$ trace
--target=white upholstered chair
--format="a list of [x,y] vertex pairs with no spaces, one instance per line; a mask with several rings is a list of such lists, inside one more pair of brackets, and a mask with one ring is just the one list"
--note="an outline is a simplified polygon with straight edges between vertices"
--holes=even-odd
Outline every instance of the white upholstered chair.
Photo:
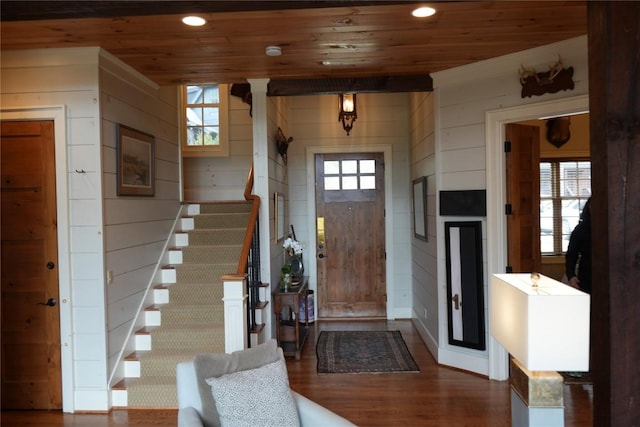
[[[204,354],[196,356],[192,361],[178,363],[177,368],[177,390],[179,410],[178,415],[178,427],[203,427],[219,426],[221,417],[218,413],[211,390],[211,386],[206,382],[206,378],[216,377],[220,378],[228,374],[234,375],[239,372],[249,374],[267,365],[276,365],[276,361],[284,361],[282,349],[277,347],[275,340],[270,341],[257,347],[228,354]],[[355,425],[344,418],[288,388],[288,378],[285,385],[291,393],[300,425],[304,427],[346,427]],[[257,393],[269,394],[270,390],[256,390]],[[243,399],[238,399],[235,403],[243,406]],[[284,375],[287,375],[285,366]],[[218,400],[219,405],[223,400]]]

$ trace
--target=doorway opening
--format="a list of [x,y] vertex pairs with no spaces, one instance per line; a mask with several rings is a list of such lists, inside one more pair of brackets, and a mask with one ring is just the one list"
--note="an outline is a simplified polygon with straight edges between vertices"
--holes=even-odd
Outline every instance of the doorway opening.
[[[548,117],[563,116],[587,112],[589,107],[588,94],[575,97],[519,106],[487,112],[485,116],[487,149],[486,159],[487,175],[487,234],[494,237],[487,240],[487,267],[488,275],[505,272],[508,258],[507,241],[507,227],[504,212],[506,201],[506,166],[504,148],[504,142],[506,138],[506,124]],[[508,354],[499,343],[489,335],[488,355],[489,359],[489,378],[503,381],[509,377],[508,360]]]

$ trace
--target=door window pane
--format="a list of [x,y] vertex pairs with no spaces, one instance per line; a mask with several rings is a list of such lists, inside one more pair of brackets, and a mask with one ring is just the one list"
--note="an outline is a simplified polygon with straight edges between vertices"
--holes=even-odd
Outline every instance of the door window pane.
[[342,173],[345,174],[354,174],[358,172],[357,170],[357,166],[358,164],[356,160],[346,160],[342,161]]
[[375,172],[375,160],[361,160],[360,163],[360,173],[365,174],[374,174]]
[[324,189],[327,190],[340,190],[340,181],[339,177],[335,176],[337,177],[325,177],[324,180]]
[[344,176],[342,180],[342,189],[345,190],[354,190],[358,189],[358,181],[356,176]]
[[339,174],[340,172],[339,166],[339,162],[337,161],[324,161],[324,171],[325,175],[330,174]]
[[361,176],[360,179],[360,188],[363,189],[374,189],[376,188],[375,183],[375,176],[367,175],[369,176]]

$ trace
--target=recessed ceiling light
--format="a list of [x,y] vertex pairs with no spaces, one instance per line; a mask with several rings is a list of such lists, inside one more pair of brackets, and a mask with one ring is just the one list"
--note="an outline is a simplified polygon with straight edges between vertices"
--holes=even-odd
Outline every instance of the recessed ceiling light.
[[190,26],[200,26],[204,25],[207,21],[203,18],[198,16],[187,16],[182,19],[183,23]]
[[265,52],[267,56],[280,56],[282,52],[281,53],[281,48],[278,46],[267,46]]
[[415,17],[420,17],[420,18],[424,17],[428,17],[433,15],[437,12],[434,8],[430,7],[420,7],[412,11],[412,15]]

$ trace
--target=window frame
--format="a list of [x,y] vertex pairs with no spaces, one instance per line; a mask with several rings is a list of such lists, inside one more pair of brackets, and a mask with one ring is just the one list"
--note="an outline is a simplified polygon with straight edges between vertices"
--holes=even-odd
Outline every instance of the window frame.
[[[553,226],[552,234],[554,247],[552,252],[548,252],[543,251],[542,240],[543,236],[542,231],[542,216],[540,216],[540,252],[543,257],[564,256],[566,252],[563,248],[563,229],[562,202],[568,200],[577,200],[580,207],[579,214],[582,212],[582,207],[586,201],[591,196],[586,196],[578,195],[574,197],[560,196],[560,186],[562,180],[560,176],[560,165],[563,163],[574,163],[585,162],[592,163],[590,157],[553,157],[551,158],[540,158],[539,164],[546,163],[551,163],[551,177],[552,193],[551,197],[543,197],[542,192],[542,185],[540,185],[539,203],[541,208],[543,201],[551,201],[553,214],[552,220]],[[590,193],[592,193],[591,186],[591,175],[589,179],[590,187]],[[541,176],[539,176],[540,182],[542,182]],[[568,230],[570,235],[572,230]]]
[[[182,154],[183,157],[229,157],[229,85],[225,84],[209,83],[193,83],[179,86],[180,96],[180,106],[181,110],[180,117],[180,134]],[[207,145],[195,146],[187,144],[187,109],[193,106],[199,106],[206,107],[217,106],[219,115],[219,125],[218,145]],[[187,86],[218,86],[219,100],[217,104],[208,104],[204,103],[194,104],[188,104],[187,99]]]

